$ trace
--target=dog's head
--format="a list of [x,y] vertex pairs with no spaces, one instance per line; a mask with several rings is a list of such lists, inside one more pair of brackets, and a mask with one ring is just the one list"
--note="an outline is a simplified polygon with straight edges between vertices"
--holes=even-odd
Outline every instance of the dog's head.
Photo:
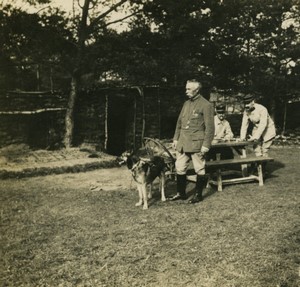
[[126,151],[122,153],[121,156],[118,157],[117,160],[120,166],[121,165],[126,164],[128,168],[128,169],[132,169],[133,165],[140,160],[139,159],[139,158],[133,154],[133,152]]
[[128,158],[130,157],[131,153],[127,151],[123,152],[118,158],[117,156],[117,160],[120,166],[121,165],[126,164]]

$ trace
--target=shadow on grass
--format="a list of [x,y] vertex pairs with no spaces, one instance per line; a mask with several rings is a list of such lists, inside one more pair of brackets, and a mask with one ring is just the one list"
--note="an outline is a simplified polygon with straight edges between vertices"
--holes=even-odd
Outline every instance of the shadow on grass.
[[273,172],[283,168],[285,167],[285,164],[281,163],[283,162],[278,161],[274,161],[267,164],[267,169],[270,173],[274,173]]

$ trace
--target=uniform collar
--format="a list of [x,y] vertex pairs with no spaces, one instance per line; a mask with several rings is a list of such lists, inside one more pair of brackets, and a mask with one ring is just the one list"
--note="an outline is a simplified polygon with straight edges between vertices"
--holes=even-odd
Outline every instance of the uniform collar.
[[200,96],[200,94],[198,94],[193,97],[188,99],[192,102],[199,98]]
[[215,116],[216,118],[215,117],[216,123],[217,125],[224,124],[224,120],[222,121],[219,119],[217,115]]
[[246,112],[250,113],[256,109],[258,105],[255,101],[253,107],[249,110],[244,109],[246,110]]

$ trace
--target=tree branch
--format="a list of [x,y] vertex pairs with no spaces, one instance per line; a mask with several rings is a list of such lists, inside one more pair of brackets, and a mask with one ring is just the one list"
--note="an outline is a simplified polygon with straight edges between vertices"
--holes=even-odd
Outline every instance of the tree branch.
[[105,17],[117,8],[124,4],[124,3],[128,1],[129,0],[119,0],[121,1],[117,3],[111,7],[105,12],[101,14],[93,20],[89,26],[90,30],[93,30],[94,28],[100,21],[102,19]]
[[44,10],[48,8],[52,8],[51,7],[50,5],[47,6],[42,8],[36,12],[34,13],[37,14]]
[[83,9],[83,8],[82,4],[81,6],[79,0],[77,0],[77,3],[80,8]]
[[101,25],[101,28],[103,28],[116,23],[120,22],[133,16],[137,14],[143,10],[139,10],[135,12],[122,18],[120,18],[116,20],[109,22],[108,22],[103,25]]
[[95,21],[97,21],[104,18],[105,17],[110,13],[116,9],[117,8],[124,4],[124,3],[128,1],[129,0],[119,0],[121,1],[117,3],[111,7],[105,12],[101,14],[96,18],[95,17]]

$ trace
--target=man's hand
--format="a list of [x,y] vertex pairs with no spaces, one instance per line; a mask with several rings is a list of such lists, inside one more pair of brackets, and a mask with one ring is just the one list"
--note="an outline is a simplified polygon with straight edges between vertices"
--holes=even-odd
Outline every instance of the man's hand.
[[248,141],[258,141],[258,139],[253,137],[251,134],[248,139]]
[[203,146],[201,148],[201,152],[202,154],[206,154],[209,150],[207,147]]
[[175,151],[176,149],[176,148],[178,141],[177,140],[173,140],[172,147]]

